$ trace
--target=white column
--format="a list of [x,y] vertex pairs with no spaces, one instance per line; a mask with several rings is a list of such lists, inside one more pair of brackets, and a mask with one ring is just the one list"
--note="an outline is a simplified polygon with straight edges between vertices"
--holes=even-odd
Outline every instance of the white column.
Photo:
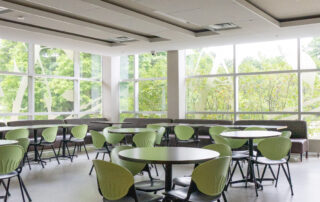
[[110,119],[112,121],[119,121],[119,89],[120,67],[120,57],[113,57],[105,56],[102,60],[102,113],[103,117]]
[[80,56],[79,52],[75,51],[74,52],[74,87],[74,109],[75,117],[79,118],[80,108],[80,73]]
[[33,120],[34,118],[35,107],[34,90],[34,69],[34,62],[35,64],[34,57],[34,45],[33,43],[29,43],[28,52],[28,105],[30,116],[29,114],[29,119]]
[[181,119],[185,118],[186,107],[185,106],[185,53],[186,52],[182,51],[172,50],[174,51],[168,51],[167,54],[167,92],[168,114],[168,118],[175,119]]

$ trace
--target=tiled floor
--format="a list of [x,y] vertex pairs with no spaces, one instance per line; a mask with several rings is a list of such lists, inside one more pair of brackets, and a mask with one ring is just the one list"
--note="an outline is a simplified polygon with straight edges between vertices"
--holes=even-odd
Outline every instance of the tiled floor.
[[[69,160],[61,160],[61,165],[57,165],[55,159],[48,163],[43,170],[40,165],[33,165],[31,171],[25,166],[22,177],[34,202],[102,202],[102,197],[98,194],[95,174],[89,177],[88,173],[91,165],[91,163],[83,153],[71,163]],[[266,202],[285,202],[289,201],[300,202],[315,202],[320,201],[319,197],[320,193],[320,159],[311,156],[309,159],[304,159],[303,162],[294,162],[290,163],[295,195],[291,198],[290,190],[285,177],[281,172],[278,188],[274,188],[271,182],[266,182],[263,191],[259,191],[259,197],[255,197],[254,187],[245,188],[241,187],[234,188],[230,188],[226,194],[229,202],[245,202],[249,201]],[[17,180],[13,178],[10,188],[11,196],[8,201],[16,202],[21,201],[21,195],[18,186]],[[182,176],[190,174],[193,166],[189,165],[174,166],[173,171],[173,176]],[[160,173],[160,178],[164,179],[164,173],[162,167],[158,166]],[[4,191],[2,185],[0,188],[0,194],[3,195]],[[92,151],[89,156],[94,159],[94,154]],[[138,175],[137,180],[144,177]]]

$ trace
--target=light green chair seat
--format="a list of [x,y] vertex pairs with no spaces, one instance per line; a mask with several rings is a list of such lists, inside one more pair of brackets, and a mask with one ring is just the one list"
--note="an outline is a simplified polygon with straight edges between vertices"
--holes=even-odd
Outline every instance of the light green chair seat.
[[78,139],[83,140],[87,134],[88,127],[89,126],[84,124],[82,125],[76,126],[71,129],[71,133],[74,138]]
[[5,136],[5,139],[10,140],[16,140],[22,138],[29,138],[29,131],[26,129],[15,129],[17,130],[12,130],[7,132]]
[[178,140],[183,140],[185,141],[191,139],[194,134],[194,129],[192,127],[188,126],[175,126],[174,129],[175,134]]
[[120,127],[106,127],[108,128],[104,128],[103,133],[103,134],[106,138],[106,140],[109,144],[114,145],[118,144],[124,139],[125,135],[126,134],[119,134],[111,133],[110,134],[109,129],[115,129]]
[[42,136],[45,141],[46,142],[50,143],[54,143],[56,139],[58,130],[58,127],[49,127],[51,128],[47,128],[42,131]]

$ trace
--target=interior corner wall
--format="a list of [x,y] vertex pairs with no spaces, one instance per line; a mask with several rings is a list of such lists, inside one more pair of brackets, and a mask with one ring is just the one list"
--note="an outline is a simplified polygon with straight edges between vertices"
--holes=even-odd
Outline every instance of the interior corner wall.
[[103,117],[107,118],[112,121],[119,121],[119,89],[120,67],[120,57],[114,57],[104,56],[102,60],[102,113]]
[[175,119],[181,119],[185,118],[185,62],[185,51],[182,51],[175,50],[171,51],[167,51],[167,94],[168,114],[168,118]]

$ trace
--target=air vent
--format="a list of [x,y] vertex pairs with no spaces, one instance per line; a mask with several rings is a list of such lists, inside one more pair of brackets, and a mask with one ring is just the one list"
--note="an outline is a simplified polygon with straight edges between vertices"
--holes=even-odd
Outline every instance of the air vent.
[[107,39],[109,41],[113,41],[111,42],[118,43],[128,42],[137,41],[133,38],[132,38],[125,36],[121,36],[119,37]]
[[233,23],[218,23],[220,24],[209,25],[208,28],[213,31],[218,31],[225,30],[236,29],[240,28],[240,27]]

